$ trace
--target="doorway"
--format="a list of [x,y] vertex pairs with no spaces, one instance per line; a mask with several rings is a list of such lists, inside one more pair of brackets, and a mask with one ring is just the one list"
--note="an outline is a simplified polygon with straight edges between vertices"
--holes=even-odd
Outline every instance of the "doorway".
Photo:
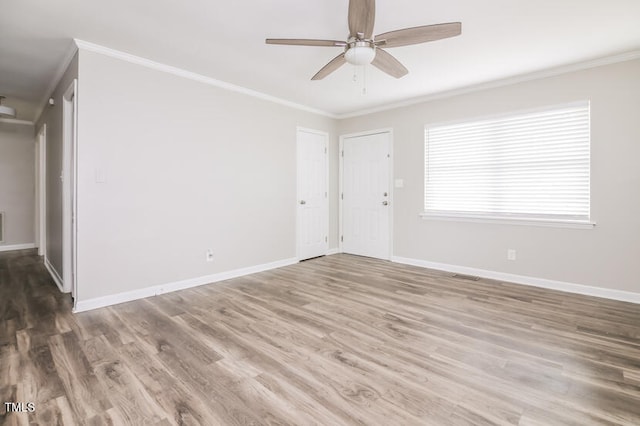
[[298,260],[304,260],[315,257],[326,255],[328,250],[328,133],[307,129],[297,128],[297,254]]
[[341,231],[340,243],[342,252],[388,260],[391,258],[391,248],[392,212],[391,207],[392,197],[390,180],[391,174],[392,130],[384,130],[341,136],[341,175],[340,173],[341,190],[340,201]]

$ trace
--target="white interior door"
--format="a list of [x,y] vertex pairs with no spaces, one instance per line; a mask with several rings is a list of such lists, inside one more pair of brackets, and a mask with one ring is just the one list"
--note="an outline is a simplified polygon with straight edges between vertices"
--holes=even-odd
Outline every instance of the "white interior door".
[[390,259],[390,161],[391,137],[390,132],[344,137],[342,143],[342,157],[343,177],[341,198],[342,202],[342,252],[384,259]]
[[297,247],[299,261],[328,254],[328,217],[327,170],[328,166],[327,159],[327,152],[328,134],[302,129],[298,129],[297,136]]

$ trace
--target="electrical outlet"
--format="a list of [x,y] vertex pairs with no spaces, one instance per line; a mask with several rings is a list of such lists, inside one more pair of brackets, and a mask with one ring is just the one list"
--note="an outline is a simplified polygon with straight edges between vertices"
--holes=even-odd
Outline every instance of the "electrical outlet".
[[206,261],[209,262],[213,262],[213,250],[211,249],[207,249],[206,254]]
[[514,261],[516,260],[516,250],[514,249],[508,249],[507,252],[507,260]]

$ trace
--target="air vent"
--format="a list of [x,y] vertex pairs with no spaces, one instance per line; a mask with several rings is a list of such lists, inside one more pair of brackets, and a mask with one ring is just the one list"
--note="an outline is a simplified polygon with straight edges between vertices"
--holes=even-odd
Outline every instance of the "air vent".
[[477,276],[466,275],[462,274],[456,274],[458,273],[454,274],[453,273],[452,277],[455,278],[472,281],[479,281],[481,278]]
[[0,212],[0,242],[1,244],[4,240],[4,212]]

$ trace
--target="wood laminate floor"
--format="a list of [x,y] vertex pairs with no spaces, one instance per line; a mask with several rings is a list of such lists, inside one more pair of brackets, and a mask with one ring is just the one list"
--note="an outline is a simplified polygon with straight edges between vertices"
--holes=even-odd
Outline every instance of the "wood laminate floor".
[[272,271],[74,315],[70,311],[70,296],[60,294],[33,251],[0,253],[0,402],[34,402],[34,413],[9,413],[0,405],[0,423],[11,425],[197,424],[208,425],[264,424],[321,425],[363,424],[368,425],[640,425],[640,306],[485,280],[475,282],[451,277],[446,273],[347,255],[328,256]]

